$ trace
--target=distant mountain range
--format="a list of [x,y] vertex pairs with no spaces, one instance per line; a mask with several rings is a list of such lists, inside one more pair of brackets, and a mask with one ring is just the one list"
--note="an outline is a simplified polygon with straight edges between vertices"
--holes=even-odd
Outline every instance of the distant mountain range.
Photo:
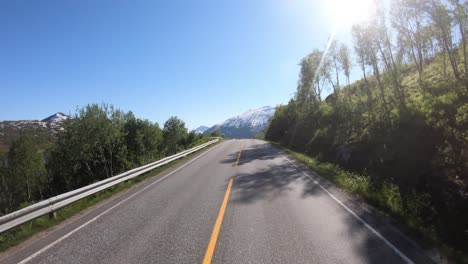
[[264,106],[264,107],[249,110],[241,115],[230,118],[220,124],[215,125],[204,132],[204,134],[210,134],[215,131],[219,131],[223,135],[229,138],[252,138],[259,134],[261,134],[268,124],[269,120],[275,113],[276,107]]
[[68,116],[60,112],[58,112],[40,121],[38,120],[29,120],[7,121],[0,121],[0,150],[7,151],[12,142],[17,139],[22,131],[29,131],[37,138],[38,144],[48,144],[56,139],[56,135],[62,131],[64,131],[63,122],[69,118]]
[[196,134],[200,134],[204,133],[208,128],[209,130],[209,127],[205,126],[199,126],[199,127],[194,130],[194,131]]
[[[46,145],[56,140],[56,135],[65,130],[63,123],[70,117],[60,112],[58,112],[41,120],[0,121],[0,151],[7,151],[14,140],[17,139],[22,131],[31,131],[38,140],[38,144]],[[229,138],[252,138],[263,132],[268,124],[270,118],[273,116],[276,109],[275,107],[266,106],[256,109],[252,109],[238,116],[232,117],[221,123],[211,127],[201,126],[195,129],[195,133],[203,133],[208,135],[215,131],[219,131],[223,135]]]

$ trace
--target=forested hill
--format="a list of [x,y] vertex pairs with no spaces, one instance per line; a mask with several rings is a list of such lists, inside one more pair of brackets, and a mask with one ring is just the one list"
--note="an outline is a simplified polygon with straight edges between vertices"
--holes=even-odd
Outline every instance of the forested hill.
[[7,152],[0,151],[0,215],[7,214],[24,206],[110,177],[202,143],[208,141],[210,137],[188,131],[183,121],[176,117],[169,118],[162,127],[145,119],[138,118],[131,112],[124,112],[106,104],[98,105],[92,104],[80,109],[70,118],[63,121],[63,131],[57,134],[57,139],[44,144],[40,144],[43,140],[37,130],[26,130],[21,132],[11,145]]
[[[373,194],[366,194],[370,201],[403,222],[406,226],[424,235],[435,243],[442,243],[462,252],[468,252],[468,70],[467,42],[468,4],[455,1],[419,1],[402,0],[394,2],[389,13],[381,8],[377,11],[377,16],[367,23],[354,26],[351,33],[353,38],[352,48],[333,41],[327,51],[315,50],[300,61],[301,68],[296,94],[287,104],[278,108],[266,133],[266,138],[325,162],[335,163],[358,174],[364,174],[369,183],[368,190]],[[360,68],[363,78],[351,84],[349,79],[352,66]],[[324,90],[333,91],[325,98],[321,97]]]

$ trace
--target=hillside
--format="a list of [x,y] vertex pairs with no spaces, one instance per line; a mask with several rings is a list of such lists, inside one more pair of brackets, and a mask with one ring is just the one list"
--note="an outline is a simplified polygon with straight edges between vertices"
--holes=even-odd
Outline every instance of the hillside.
[[307,154],[307,160],[314,160],[315,164],[327,164],[328,171],[338,166],[349,171],[341,178],[333,175],[332,180],[342,187],[364,198],[392,216],[408,229],[436,245],[450,246],[456,252],[468,252],[468,237],[465,232],[468,228],[468,137],[468,97],[466,85],[455,78],[445,62],[446,57],[439,53],[432,58],[427,59],[421,72],[411,62],[371,75],[368,71],[366,77],[349,85],[340,87],[334,86],[335,91],[324,100],[309,95],[308,72],[303,69],[313,64],[309,56],[304,59],[297,93],[289,103],[278,108],[266,133],[266,138],[298,152]]
[[56,140],[56,135],[62,131],[64,131],[64,122],[69,117],[59,112],[46,118],[41,121],[37,120],[29,120],[7,121],[0,121],[0,151],[6,152],[9,148],[13,141],[19,137],[21,133],[26,132],[32,133],[36,140],[39,145],[48,145]]
[[205,134],[209,134],[215,131],[219,131],[223,135],[229,138],[252,138],[259,134],[261,134],[268,124],[270,119],[273,115],[276,109],[275,107],[266,106],[256,109],[251,109],[240,115],[230,118],[223,122],[212,127],[205,131]]
[[[430,1],[398,1],[389,16],[375,15],[370,22],[353,25],[351,32],[354,55],[346,44],[331,41],[325,50],[314,50],[300,61],[300,72],[296,93],[289,103],[278,108],[266,133],[266,138],[296,152],[297,156],[341,187],[372,204],[389,215],[409,232],[415,234],[429,245],[440,248],[458,263],[468,263],[468,110],[468,41],[466,3],[455,1],[446,2]],[[349,82],[352,65],[359,68],[362,78],[354,83]],[[323,90],[332,91],[328,97],[322,98]]]
[[207,130],[210,128],[206,126],[200,126],[193,131],[197,134],[202,134]]

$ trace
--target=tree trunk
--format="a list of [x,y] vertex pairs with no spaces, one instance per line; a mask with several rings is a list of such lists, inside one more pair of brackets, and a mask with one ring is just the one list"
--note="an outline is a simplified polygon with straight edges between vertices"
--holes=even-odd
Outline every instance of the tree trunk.
[[365,89],[367,94],[368,102],[368,108],[370,116],[370,120],[369,121],[372,126],[374,124],[374,120],[373,103],[372,92],[369,86],[367,79],[365,65],[362,65],[363,74]]
[[462,44],[461,42],[463,52],[464,66],[464,70],[465,74],[464,79],[466,92],[468,93],[468,63],[467,47],[466,33],[463,27],[462,22],[463,21],[459,21],[459,28],[462,40]]
[[443,58],[443,73],[445,78],[447,78],[447,71],[446,58],[446,54],[445,49],[442,50]]
[[374,73],[378,82],[379,91],[381,100],[382,102],[382,106],[384,113],[384,115],[389,125],[390,124],[391,126],[391,121],[388,106],[385,97],[383,84],[382,84],[379,70],[376,59],[374,56],[373,66],[374,70]]
[[26,173],[26,177],[27,193],[27,200],[30,201],[31,199],[31,193],[30,178],[28,173]]

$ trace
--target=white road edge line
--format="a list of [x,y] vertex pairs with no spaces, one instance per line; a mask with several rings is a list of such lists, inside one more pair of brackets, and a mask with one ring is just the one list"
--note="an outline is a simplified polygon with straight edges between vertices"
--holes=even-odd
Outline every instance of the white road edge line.
[[28,262],[32,260],[39,255],[43,253],[54,246],[89,224],[93,222],[113,209],[117,207],[150,187],[158,183],[166,178],[176,172],[195,161],[214,149],[218,147],[218,146],[222,144],[218,144],[218,145],[210,149],[193,159],[187,163],[166,175],[165,176],[150,184],[128,197],[118,203],[85,223],[73,230],[56,240],[50,244],[44,247],[28,257],[24,259],[17,264],[23,264]]
[[395,246],[390,242],[382,235],[366,222],[359,216],[342,202],[335,196],[331,193],[323,186],[318,182],[313,177],[303,170],[292,161],[285,155],[282,152],[278,151],[282,156],[298,169],[305,175],[311,179],[312,179],[315,184],[317,185],[324,191],[334,200],[353,216],[360,222],[375,235],[379,238],[387,245],[401,258],[407,263],[410,264],[414,264],[414,262],[410,259]]

